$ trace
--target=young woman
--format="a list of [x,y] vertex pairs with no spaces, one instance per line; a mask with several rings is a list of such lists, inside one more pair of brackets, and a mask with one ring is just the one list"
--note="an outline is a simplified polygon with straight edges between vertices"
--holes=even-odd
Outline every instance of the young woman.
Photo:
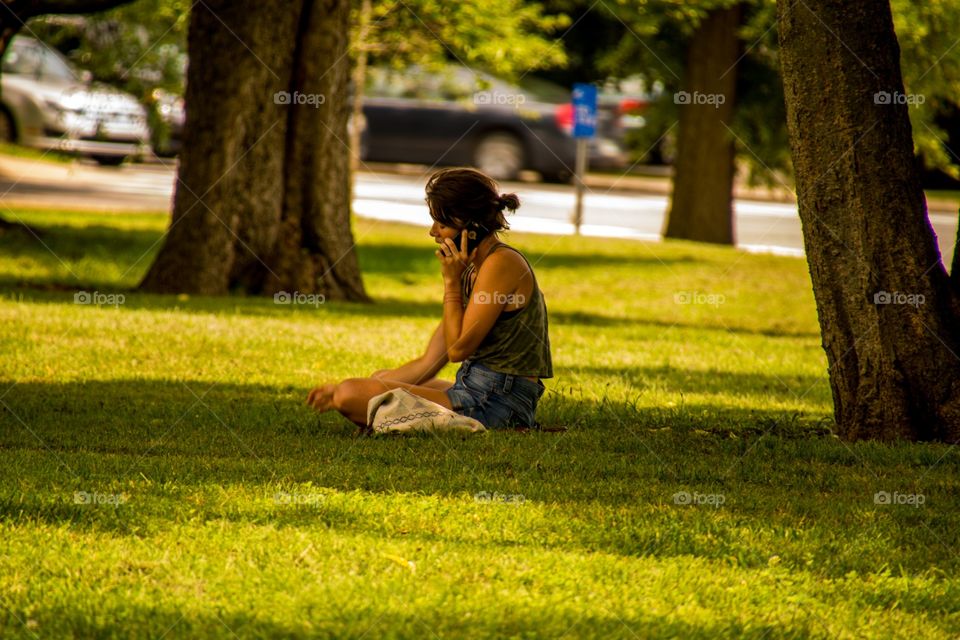
[[[433,222],[429,233],[439,246],[436,252],[444,282],[443,315],[422,356],[394,369],[377,371],[368,378],[355,378],[316,387],[309,393],[307,402],[319,411],[336,410],[358,425],[365,425],[368,401],[387,390],[399,387],[479,421],[489,428],[534,426],[537,403],[545,389],[541,379],[553,377],[545,302],[529,262],[517,250],[500,241],[498,232],[509,228],[503,210],[515,211],[520,203],[516,194],[500,194],[496,182],[475,169],[455,168],[436,172],[426,184],[426,199]],[[452,383],[434,377],[449,361],[462,363]]]

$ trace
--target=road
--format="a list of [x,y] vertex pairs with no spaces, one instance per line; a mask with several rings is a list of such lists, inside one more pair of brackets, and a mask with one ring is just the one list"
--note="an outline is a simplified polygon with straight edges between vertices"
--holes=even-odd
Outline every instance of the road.
[[[102,168],[82,162],[56,164],[2,156],[0,160],[0,204],[7,206],[31,206],[168,211],[175,181],[174,165],[128,165],[118,168]],[[593,187],[585,194],[583,235],[659,240],[668,201],[662,194]],[[357,175],[354,208],[359,216],[428,226],[430,221],[424,202],[425,176],[364,172]],[[735,231],[739,247],[749,251],[803,256],[802,234],[795,204],[738,199],[735,203]],[[572,233],[573,187],[527,183],[503,183],[502,190],[517,192],[523,205],[510,219],[513,230],[549,233]],[[945,264],[951,261],[957,228],[956,212],[940,210],[931,212],[930,219],[939,238]]]

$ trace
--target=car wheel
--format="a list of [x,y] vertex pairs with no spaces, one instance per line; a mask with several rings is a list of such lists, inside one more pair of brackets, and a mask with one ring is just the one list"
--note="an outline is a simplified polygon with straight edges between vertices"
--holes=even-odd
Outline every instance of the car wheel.
[[568,184],[572,182],[573,178],[573,172],[566,170],[562,170],[555,172],[550,172],[542,174],[543,181],[547,183],[558,184]]
[[16,129],[10,114],[3,109],[0,109],[0,143],[15,143],[17,138]]
[[102,166],[119,166],[126,160],[126,156],[113,156],[95,155],[91,158]]
[[500,132],[484,136],[477,145],[474,154],[474,163],[476,167],[491,177],[498,180],[508,180],[515,179],[524,167],[525,158],[522,144],[514,135]]

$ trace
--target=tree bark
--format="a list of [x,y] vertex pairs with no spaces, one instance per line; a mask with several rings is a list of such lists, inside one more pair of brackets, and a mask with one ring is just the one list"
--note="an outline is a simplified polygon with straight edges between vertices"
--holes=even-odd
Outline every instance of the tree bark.
[[350,228],[349,169],[346,141],[348,60],[347,53],[348,0],[301,0],[281,6],[254,0],[200,2],[193,10],[188,38],[187,118],[172,220],[165,242],[141,286],[146,292],[220,294],[238,290],[253,294],[269,294],[282,291],[325,295],[329,299],[366,300]]
[[728,128],[735,114],[736,64],[741,52],[741,44],[737,31],[742,19],[742,5],[735,6],[712,11],[695,32],[688,47],[683,86],[675,98],[680,105],[678,143],[671,203],[665,226],[664,237],[732,245],[734,241],[732,196],[735,173],[735,144]]
[[799,212],[827,360],[839,435],[850,440],[863,438],[960,441],[960,304],[944,267],[927,212],[915,158],[907,107],[895,97],[904,95],[897,43],[888,0],[778,0],[778,26],[787,118],[798,191]]
[[291,105],[286,144],[284,199],[279,242],[275,243],[264,293],[283,291],[320,292],[333,299],[369,300],[364,290],[350,225],[352,191],[347,124],[351,106],[348,96],[350,66],[347,52],[350,21],[350,3],[346,0],[307,1],[302,16],[290,92],[324,97],[324,104],[320,109],[307,105]]

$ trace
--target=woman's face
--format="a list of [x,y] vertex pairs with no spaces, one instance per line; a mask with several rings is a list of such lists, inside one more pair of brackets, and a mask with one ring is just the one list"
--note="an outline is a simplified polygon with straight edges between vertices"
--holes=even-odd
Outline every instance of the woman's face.
[[453,227],[446,226],[435,220],[434,220],[429,232],[430,236],[433,237],[435,242],[439,245],[446,238],[454,239],[460,232],[460,229]]

